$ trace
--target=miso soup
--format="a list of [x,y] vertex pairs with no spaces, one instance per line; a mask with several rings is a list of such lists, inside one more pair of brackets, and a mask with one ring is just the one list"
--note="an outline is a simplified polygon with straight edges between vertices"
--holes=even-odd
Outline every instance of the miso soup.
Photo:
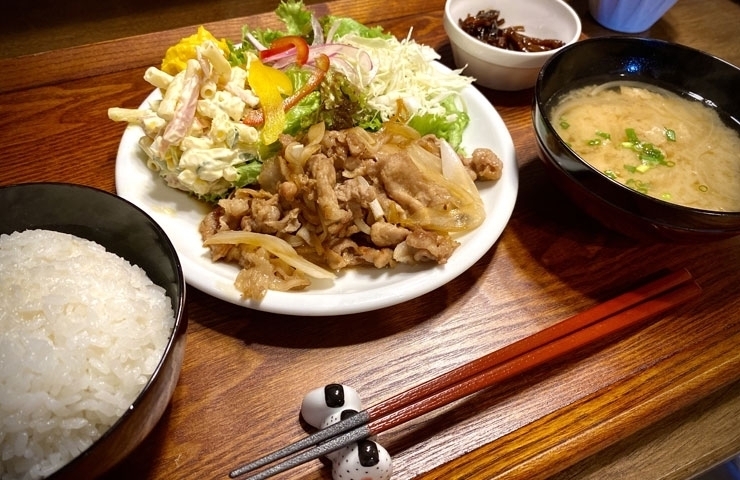
[[550,120],[563,140],[585,161],[611,178],[647,195],[681,205],[715,211],[740,211],[740,134],[724,123],[715,109],[652,85],[633,82],[611,82],[607,84],[578,88],[564,95],[550,111]]

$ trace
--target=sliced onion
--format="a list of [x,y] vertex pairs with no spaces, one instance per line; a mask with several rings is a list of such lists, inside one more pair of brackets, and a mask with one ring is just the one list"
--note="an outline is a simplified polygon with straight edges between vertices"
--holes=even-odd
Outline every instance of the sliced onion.
[[412,143],[405,149],[411,159],[427,178],[445,188],[454,204],[454,208],[449,209],[427,208],[419,210],[412,215],[411,219],[426,228],[434,230],[452,232],[463,232],[471,230],[480,225],[485,218],[485,209],[479,193],[474,183],[468,174],[460,158],[451,147],[441,147],[444,154],[439,157],[422,148],[416,143]]
[[297,232],[296,231],[295,236],[302,239],[306,245],[313,246],[313,243],[311,238],[311,234],[308,229],[304,226],[301,226]]
[[296,235],[290,235],[285,238],[285,241],[293,247],[297,247],[305,245],[304,241],[300,236]]
[[249,32],[248,31],[245,35],[246,39],[258,50],[265,50],[267,47],[261,44],[256,38],[256,37]]
[[304,167],[310,158],[312,156],[322,149],[320,144],[307,144],[304,148],[301,154],[300,158],[301,166]]
[[325,43],[324,39],[323,30],[317,17],[312,13],[311,14],[310,20],[313,32],[313,41],[312,45],[320,45]]
[[287,162],[303,168],[302,154],[305,148],[304,145],[299,142],[294,142],[284,147],[285,154],[284,156]]
[[[313,64],[315,60],[319,55],[323,54],[329,57],[333,63],[337,61],[342,61],[346,66],[342,69],[342,73],[349,76],[345,70],[355,69],[350,66],[355,64],[362,74],[371,74],[373,71],[373,60],[367,52],[360,48],[348,45],[336,43],[324,43],[317,45],[311,45],[309,51],[308,64]],[[295,63],[295,54],[293,50],[281,52],[262,59],[273,67],[279,69],[283,69]],[[357,76],[356,72],[353,76]]]
[[355,215],[354,218],[354,222],[360,231],[367,235],[371,235],[371,230],[369,225],[359,216]]
[[[331,58],[339,56],[345,58],[348,62],[356,64],[362,72],[371,72],[373,69],[373,62],[372,58],[366,50],[353,46],[338,43],[336,44],[327,44],[334,51],[324,53]],[[318,47],[319,50],[322,47]],[[316,53],[321,53],[320,51]]]
[[326,126],[324,122],[318,122],[309,127],[307,134],[307,138],[308,140],[307,145],[319,144],[323,138],[326,130]]
[[205,241],[203,245],[228,244],[236,245],[239,244],[245,244],[264,248],[269,252],[282,260],[289,265],[301,271],[310,277],[324,279],[332,279],[337,278],[335,274],[310,262],[299,255],[289,243],[273,235],[241,231],[225,231],[217,233]]
[[332,60],[332,68],[339,72],[349,79],[349,81],[358,86],[363,87],[363,82],[360,76],[355,68],[351,65],[346,60],[342,58],[334,57]]
[[326,42],[332,42],[335,34],[339,27],[341,22],[334,22],[331,26],[327,33],[326,38]]
[[271,56],[267,56],[263,59],[265,63],[269,63],[273,68],[279,69],[283,69],[295,63],[296,59],[295,51],[289,49],[288,51],[275,54]]
[[439,139],[442,170],[444,177],[462,187],[472,195],[479,195],[476,185],[468,173],[458,154],[450,144],[444,139]]
[[380,220],[383,219],[385,214],[383,209],[378,199],[376,198],[369,203],[369,207],[373,214],[376,220]]
[[[375,219],[378,220],[382,219],[386,215],[378,199],[376,198],[369,203],[369,207]],[[369,183],[361,174],[354,178],[357,178],[358,182],[365,187],[370,187]]]

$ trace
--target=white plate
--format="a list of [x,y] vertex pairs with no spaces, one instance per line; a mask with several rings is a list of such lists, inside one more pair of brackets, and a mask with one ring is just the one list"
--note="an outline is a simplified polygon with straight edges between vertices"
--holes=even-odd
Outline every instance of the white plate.
[[[323,281],[315,282],[305,290],[293,292],[269,291],[261,301],[244,300],[233,284],[238,269],[236,265],[211,262],[208,249],[203,248],[198,226],[209,210],[208,206],[183,192],[167,187],[157,174],[147,168],[144,154],[139,151],[138,140],[144,133],[138,126],[128,126],[122,137],[118,152],[115,172],[117,193],[147,212],[167,233],[179,255],[187,283],[200,290],[231,303],[266,312],[306,316],[327,316],[364,312],[391,306],[423,295],[449,282],[468,269],[490,249],[500,236],[512,213],[518,192],[518,170],[512,138],[501,118],[487,99],[472,85],[462,92],[471,120],[463,139],[463,146],[468,148],[487,147],[495,151],[504,163],[502,178],[496,182],[479,182],[478,186],[485,206],[487,217],[481,226],[459,238],[460,244],[445,266],[401,266],[391,269],[353,269],[342,272],[333,282]],[[155,90],[143,104],[159,94]]]

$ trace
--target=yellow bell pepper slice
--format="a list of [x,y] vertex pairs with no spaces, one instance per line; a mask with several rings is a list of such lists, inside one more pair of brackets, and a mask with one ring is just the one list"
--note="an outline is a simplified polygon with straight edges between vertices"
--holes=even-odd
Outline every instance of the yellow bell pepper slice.
[[[284,99],[282,103],[283,111],[287,112],[296,105],[309,94],[317,89],[324,78],[330,67],[330,60],[325,54],[319,54],[316,59],[314,71],[311,76],[301,88],[288,97]],[[243,118],[243,123],[256,127],[262,126],[265,120],[263,110],[249,110]]]
[[285,128],[286,120],[286,114],[283,108],[283,96],[293,95],[293,85],[289,78],[284,72],[264,64],[256,58],[252,58],[249,63],[248,70],[248,81],[251,88],[259,99],[263,114],[264,122],[261,132],[262,140],[265,145],[273,144]]

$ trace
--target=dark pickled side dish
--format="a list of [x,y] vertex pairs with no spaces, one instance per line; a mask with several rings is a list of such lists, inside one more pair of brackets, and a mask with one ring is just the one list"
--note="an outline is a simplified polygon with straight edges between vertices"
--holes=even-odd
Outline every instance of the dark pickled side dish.
[[475,16],[469,14],[466,18],[458,20],[460,27],[468,34],[479,40],[496,47],[509,50],[525,52],[538,52],[552,50],[564,46],[565,42],[555,39],[541,39],[525,35],[523,26],[502,27],[506,20],[500,16],[500,11],[491,9],[479,11]]

